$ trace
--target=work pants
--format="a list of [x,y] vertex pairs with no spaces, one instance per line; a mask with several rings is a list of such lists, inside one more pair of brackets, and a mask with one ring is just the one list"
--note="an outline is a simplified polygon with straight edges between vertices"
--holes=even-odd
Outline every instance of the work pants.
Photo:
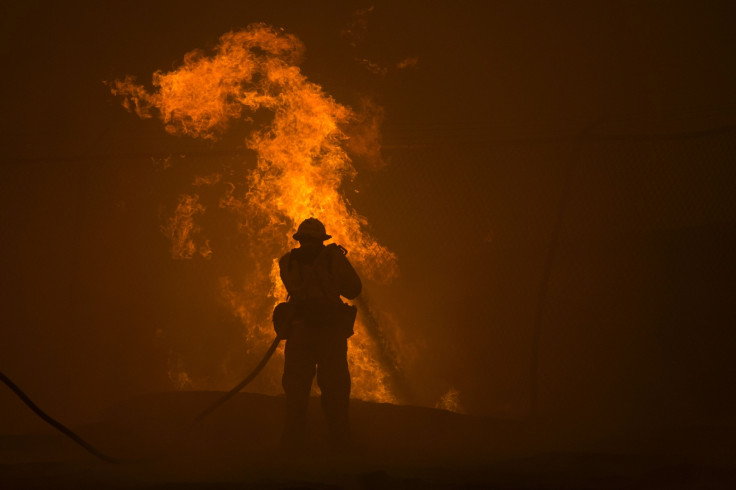
[[305,433],[309,400],[313,378],[317,374],[317,382],[321,392],[321,403],[327,425],[330,442],[333,448],[339,449],[347,445],[349,433],[348,411],[351,383],[347,360],[347,339],[333,329],[311,326],[301,323],[296,325],[286,343],[285,352],[285,363],[282,383],[286,396],[286,422],[282,445],[287,449],[298,449],[303,445]]

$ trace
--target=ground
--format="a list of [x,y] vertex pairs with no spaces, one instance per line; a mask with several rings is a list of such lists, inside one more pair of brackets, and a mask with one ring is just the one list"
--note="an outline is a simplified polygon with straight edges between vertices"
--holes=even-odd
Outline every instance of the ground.
[[284,398],[245,393],[237,396],[199,425],[190,425],[194,416],[221,394],[214,392],[180,392],[148,394],[111,407],[92,424],[74,429],[103,452],[127,461],[116,465],[97,460],[67,438],[54,432],[0,436],[0,488],[192,488],[512,488],[516,489],[637,488],[736,488],[736,471],[731,428],[693,428],[619,436],[585,441],[543,424],[462,415],[434,409],[353,401],[351,406],[356,445],[350,454],[331,454],[323,438],[324,427],[317,398],[311,401],[309,451],[297,457],[283,457],[277,450]]

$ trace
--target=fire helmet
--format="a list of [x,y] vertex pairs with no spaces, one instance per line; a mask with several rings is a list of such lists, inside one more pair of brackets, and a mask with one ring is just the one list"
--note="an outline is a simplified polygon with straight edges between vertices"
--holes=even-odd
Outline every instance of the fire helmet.
[[292,237],[296,240],[301,241],[307,238],[317,239],[323,241],[330,239],[331,236],[326,234],[326,230],[324,224],[316,218],[308,218],[300,224],[297,231]]

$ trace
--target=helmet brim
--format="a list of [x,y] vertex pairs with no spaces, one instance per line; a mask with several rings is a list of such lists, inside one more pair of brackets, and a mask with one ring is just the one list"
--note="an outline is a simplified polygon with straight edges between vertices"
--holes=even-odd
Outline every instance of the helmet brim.
[[301,233],[297,232],[292,236],[294,240],[300,241],[305,239],[309,239],[309,238],[318,240],[325,241],[333,237],[332,236],[327,234],[325,234],[320,236],[318,235],[314,235],[307,233]]

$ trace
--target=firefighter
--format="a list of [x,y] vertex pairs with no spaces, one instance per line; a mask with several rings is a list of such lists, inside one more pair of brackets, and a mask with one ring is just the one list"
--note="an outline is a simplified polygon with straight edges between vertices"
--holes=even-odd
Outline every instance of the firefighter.
[[316,375],[321,394],[321,403],[327,425],[329,441],[334,450],[345,449],[349,442],[348,408],[351,383],[347,360],[347,339],[351,334],[357,308],[342,303],[341,296],[352,300],[359,295],[362,287],[360,279],[347,258],[345,249],[335,243],[325,246],[323,242],[331,238],[324,226],[318,219],[310,218],[301,223],[293,237],[300,245],[279,259],[280,275],[289,295],[289,305],[294,309],[288,332],[279,334],[286,338],[284,371],[282,383],[286,396],[286,419],[281,448],[287,452],[299,451],[304,442],[309,398],[313,379]]

